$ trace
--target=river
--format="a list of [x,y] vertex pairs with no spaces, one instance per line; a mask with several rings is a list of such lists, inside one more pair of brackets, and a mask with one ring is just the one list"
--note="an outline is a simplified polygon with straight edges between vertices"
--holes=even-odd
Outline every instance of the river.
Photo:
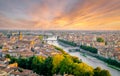
[[77,56],[78,58],[82,59],[82,61],[91,66],[94,67],[94,68],[99,66],[100,67],[103,69],[109,70],[112,76],[120,76],[120,71],[117,70],[110,67],[108,67],[106,63],[95,58],[91,56],[86,55],[88,56],[87,57],[83,56],[83,54],[79,52],[71,52],[67,51],[69,50],[69,48],[58,43],[58,41],[53,41],[55,42],[48,41],[48,44],[51,44],[57,46],[61,48],[68,53],[73,56]]

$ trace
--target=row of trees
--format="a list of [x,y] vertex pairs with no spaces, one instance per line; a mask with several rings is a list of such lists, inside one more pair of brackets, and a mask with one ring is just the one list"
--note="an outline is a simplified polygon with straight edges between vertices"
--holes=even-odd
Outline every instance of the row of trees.
[[[66,54],[67,55],[62,54],[58,54],[52,57],[47,57],[47,58],[40,56],[34,56],[27,58],[20,57],[18,58],[10,57],[11,59],[10,63],[12,63],[17,62],[19,67],[26,69],[28,69],[32,70],[38,74],[41,75],[49,76],[53,76],[53,74],[61,74],[59,75],[67,74],[71,75],[70,74],[77,76],[111,76],[109,72],[110,71],[104,70],[93,69],[91,66],[89,66],[86,64],[82,62],[76,57],[71,56]],[[7,57],[9,57],[8,55]]]
[[[97,49],[93,47],[82,45],[79,47],[81,48],[92,53],[97,54],[98,53],[98,49]],[[60,39],[59,40],[59,41],[72,46],[77,46],[77,44],[73,42],[68,41]]]
[[93,47],[82,45],[79,47],[83,49],[86,51],[88,51],[92,53],[97,54],[98,53],[98,49],[97,49]]
[[117,67],[120,68],[120,62],[117,61],[109,58],[105,58],[100,56],[97,56],[95,57],[109,64]]
[[77,44],[73,42],[64,40],[62,39],[58,39],[58,41],[59,41],[72,46],[77,46]]
[[[117,67],[120,68],[120,62],[119,62],[116,60],[114,60],[110,58],[106,58],[98,55],[99,56],[94,56],[97,58],[100,60],[101,60],[109,64]],[[86,46],[82,45],[79,47],[87,51],[97,54],[98,52],[98,50],[96,48],[88,46]]]

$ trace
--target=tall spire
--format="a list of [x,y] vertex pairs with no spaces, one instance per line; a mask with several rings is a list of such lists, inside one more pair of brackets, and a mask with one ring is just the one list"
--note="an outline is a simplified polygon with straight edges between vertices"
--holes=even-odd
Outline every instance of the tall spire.
[[22,40],[23,38],[23,36],[21,32],[19,32],[19,40]]

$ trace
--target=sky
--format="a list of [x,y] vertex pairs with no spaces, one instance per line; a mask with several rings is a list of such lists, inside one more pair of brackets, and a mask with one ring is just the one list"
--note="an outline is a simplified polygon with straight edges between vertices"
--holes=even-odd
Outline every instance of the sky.
[[21,30],[120,30],[120,0],[0,0],[0,29],[4,29]]

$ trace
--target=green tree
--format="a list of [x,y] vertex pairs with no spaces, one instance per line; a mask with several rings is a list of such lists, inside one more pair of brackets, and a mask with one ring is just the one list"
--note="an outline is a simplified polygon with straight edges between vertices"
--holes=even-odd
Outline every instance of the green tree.
[[26,65],[27,63],[27,59],[25,58],[19,57],[17,61],[19,67],[21,67],[27,69]]
[[77,63],[73,65],[75,66],[75,67],[73,71],[73,75],[78,76],[93,76],[93,68],[84,63],[78,63],[80,64]]
[[44,64],[45,58],[41,56],[34,56],[34,57],[32,61],[32,65],[31,65],[33,70],[35,70],[33,71],[39,74],[42,74],[44,68]]
[[65,57],[61,54],[56,54],[58,55],[53,56],[53,63],[52,61],[53,66],[52,73],[55,74],[53,73],[58,73],[57,69],[58,70],[59,67],[60,69],[60,63],[64,58]]
[[100,72],[100,76],[111,76],[110,72],[107,70],[103,70]]
[[94,75],[92,76],[100,76],[101,69],[102,68],[98,67],[94,69]]
[[44,64],[43,75],[48,76],[52,76],[52,66],[53,68],[52,61],[53,61],[52,57],[48,57],[48,59],[47,57]]
[[35,56],[33,56],[28,58],[27,59],[27,63],[26,68],[30,69],[31,71],[32,69],[32,61]]
[[66,57],[61,61],[60,66],[60,74],[65,74],[63,73],[70,74],[72,73],[72,67],[71,67],[73,63],[72,59],[67,56],[68,57]]
[[42,42],[43,39],[43,35],[40,35],[39,38]]
[[105,45],[108,45],[108,42],[106,40]]
[[6,54],[5,57],[6,58],[11,58],[10,54]]
[[104,39],[100,37],[98,37],[97,40],[97,42],[104,42]]
[[78,57],[72,56],[71,56],[74,63],[81,63],[82,62]]
[[98,67],[94,69],[94,75],[92,76],[111,76],[110,72],[107,70],[102,70],[100,69],[102,68]]
[[3,45],[0,45],[0,49],[2,49]]
[[14,57],[11,57],[10,59],[10,63],[13,63],[18,61],[19,60]]

